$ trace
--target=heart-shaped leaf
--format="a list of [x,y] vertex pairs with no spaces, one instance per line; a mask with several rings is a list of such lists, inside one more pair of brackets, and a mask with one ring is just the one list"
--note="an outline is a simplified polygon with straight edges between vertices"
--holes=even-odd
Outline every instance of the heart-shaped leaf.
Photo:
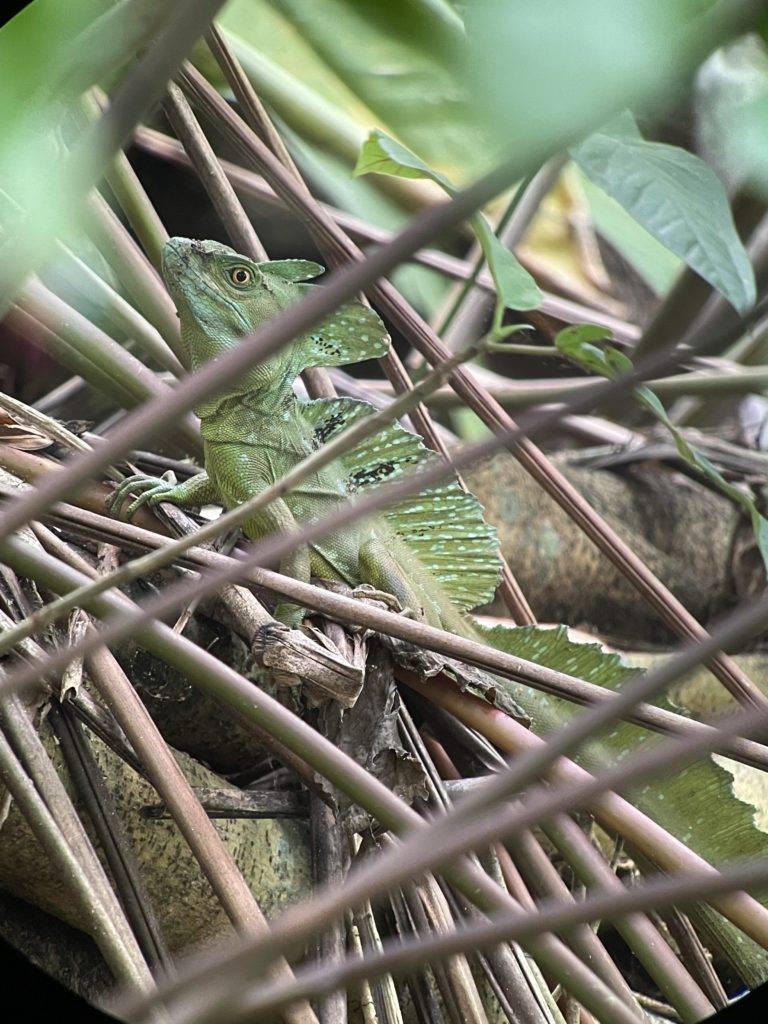
[[590,179],[616,201],[645,229],[726,297],[740,313],[754,305],[756,294],[754,274],[745,250],[736,231],[724,187],[711,169],[696,156],[680,148],[643,139],[629,114],[624,114],[570,149],[573,159]]
[[433,180],[452,195],[455,190],[450,181],[443,175],[431,168],[408,149],[379,129],[375,129],[370,132],[360,151],[354,171],[354,176],[375,173],[404,178]]

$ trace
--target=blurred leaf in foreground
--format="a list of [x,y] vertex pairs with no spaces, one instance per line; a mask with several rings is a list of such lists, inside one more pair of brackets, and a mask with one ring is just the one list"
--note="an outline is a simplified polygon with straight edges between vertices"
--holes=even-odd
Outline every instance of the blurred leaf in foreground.
[[475,110],[484,123],[493,152],[485,155],[490,162],[522,145],[533,159],[544,158],[564,140],[574,140],[627,106],[641,107],[669,98],[692,66],[705,56],[709,46],[716,45],[729,11],[718,4],[703,6],[693,0],[635,0],[631,3],[616,3],[612,0],[540,0],[535,5],[525,0],[489,0],[466,7],[465,15],[471,55],[468,64]]
[[44,192],[43,183],[50,185],[57,161],[66,153],[64,136],[79,97],[91,85],[124,69],[130,59],[154,36],[172,5],[151,0],[130,0],[114,7],[108,0],[85,0],[76,4],[61,5],[49,0],[36,0],[0,30],[0,113],[4,134],[0,163],[3,187],[21,211],[44,210],[48,202],[59,204],[64,197]]
[[[44,262],[56,237],[66,236],[76,227],[77,213],[90,187],[100,178],[117,149],[126,141],[134,124],[161,95],[168,77],[221,4],[215,0],[202,0],[191,9],[177,0],[126,0],[116,5],[95,0],[76,5],[64,5],[65,15],[52,0],[38,0],[0,30],[0,115],[6,133],[0,161],[0,176],[12,214],[3,221],[0,254],[0,306],[6,308],[26,276]],[[105,117],[70,140],[66,135],[82,92],[105,79],[112,81],[117,73],[122,93]],[[20,62],[29,64],[24,73],[14,78]]]
[[384,5],[378,0],[329,0],[322,4],[308,4],[299,0],[232,0],[219,19],[254,85],[277,114],[302,138],[352,162],[370,127],[379,126],[425,154],[430,162],[457,180],[470,180],[482,167],[478,132],[465,106],[461,75],[466,44],[461,18],[446,0],[392,0]]

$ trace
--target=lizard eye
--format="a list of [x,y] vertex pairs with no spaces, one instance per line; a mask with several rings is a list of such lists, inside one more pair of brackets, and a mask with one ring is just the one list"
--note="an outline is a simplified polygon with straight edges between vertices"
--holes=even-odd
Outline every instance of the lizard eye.
[[253,278],[253,274],[251,270],[244,266],[237,266],[230,269],[228,272],[231,282],[238,287],[242,287],[250,284]]

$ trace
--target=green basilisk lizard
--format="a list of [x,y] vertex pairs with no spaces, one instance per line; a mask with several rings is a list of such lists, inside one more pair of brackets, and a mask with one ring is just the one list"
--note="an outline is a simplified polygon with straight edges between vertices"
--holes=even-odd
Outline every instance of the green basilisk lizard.
[[[345,397],[302,402],[293,393],[293,382],[304,368],[345,364],[382,356],[391,342],[384,325],[373,309],[352,301],[308,334],[246,373],[244,377],[197,407],[204,443],[205,471],[180,484],[145,476],[130,476],[113,495],[112,509],[119,509],[129,492],[139,495],[127,511],[167,501],[186,508],[217,502],[231,509],[264,489],[349,424],[373,411],[367,403]],[[463,633],[461,612],[490,601],[499,582],[500,566],[496,530],[485,522],[481,504],[454,480],[403,500],[372,519],[343,528],[308,546],[298,545],[280,564],[283,573],[307,582],[313,576],[357,586],[364,583],[388,595],[432,624]],[[173,238],[164,246],[163,273],[180,318],[182,339],[192,371],[238,344],[241,338],[303,297],[312,285],[303,282],[324,272],[319,264],[303,260],[256,262],[216,242]],[[417,437],[395,423],[308,478],[292,492],[256,512],[243,523],[244,532],[254,540],[278,531],[295,531],[302,522],[330,516],[350,495],[436,457]],[[302,619],[302,609],[284,602],[274,615],[292,626]]]

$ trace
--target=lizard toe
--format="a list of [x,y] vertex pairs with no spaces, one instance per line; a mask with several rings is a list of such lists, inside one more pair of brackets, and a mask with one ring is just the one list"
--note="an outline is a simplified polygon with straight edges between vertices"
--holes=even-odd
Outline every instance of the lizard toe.
[[153,506],[164,500],[172,500],[173,492],[173,488],[169,488],[166,482],[158,482],[153,486],[148,488],[127,507],[124,514],[126,519],[130,520],[139,508],[145,505]]
[[138,506],[135,500],[124,513],[122,507],[130,494],[139,494],[142,500],[147,492],[153,493],[159,488],[169,491],[175,484],[175,477],[169,470],[161,478],[148,476],[144,474],[135,474],[125,479],[105,502],[105,506],[111,515],[121,519],[130,519]]

